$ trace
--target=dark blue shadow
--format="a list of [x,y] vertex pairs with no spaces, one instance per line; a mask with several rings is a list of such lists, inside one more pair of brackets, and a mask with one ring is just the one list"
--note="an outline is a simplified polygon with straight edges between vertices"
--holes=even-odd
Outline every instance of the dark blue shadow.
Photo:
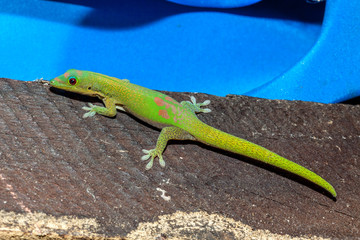
[[[303,0],[275,0],[263,1],[247,7],[227,9],[205,8],[190,7],[176,4],[162,0],[104,0],[100,1],[96,0],[90,0],[86,1],[80,0],[50,0],[47,2],[56,2],[84,6],[92,9],[78,24],[85,27],[102,28],[133,28],[153,22],[172,15],[195,12],[221,12],[259,18],[268,18],[299,21],[299,22],[318,23],[322,22],[325,7],[324,3],[314,5],[308,4]],[[0,5],[0,13],[18,14],[23,16],[40,18],[45,20],[69,24],[74,24],[79,17],[76,12],[68,11],[68,8],[57,8],[52,11],[47,7],[32,1],[25,3],[22,1],[14,0]]]

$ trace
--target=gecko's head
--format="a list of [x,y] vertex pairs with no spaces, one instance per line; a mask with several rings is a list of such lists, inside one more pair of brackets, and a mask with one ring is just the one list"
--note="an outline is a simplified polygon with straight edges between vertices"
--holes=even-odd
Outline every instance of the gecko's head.
[[84,71],[77,70],[73,69],[70,69],[63,74],[55,78],[50,80],[49,84],[53,87],[73,92],[81,93],[85,93],[85,92],[89,87],[87,83],[86,82],[86,78],[83,77]]

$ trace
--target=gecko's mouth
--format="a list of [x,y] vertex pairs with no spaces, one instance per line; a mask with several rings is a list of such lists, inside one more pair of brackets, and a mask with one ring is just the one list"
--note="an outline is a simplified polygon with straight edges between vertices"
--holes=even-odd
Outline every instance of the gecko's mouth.
[[87,88],[85,89],[76,87],[65,83],[60,79],[57,77],[55,78],[50,80],[49,83],[51,86],[52,87],[70,92],[72,92],[84,95],[95,97],[104,98],[101,94],[95,91],[91,90],[91,88]]
[[55,78],[50,80],[49,82],[51,86],[57,88],[66,90],[71,89],[72,89],[71,87],[66,84],[64,84],[62,80],[57,77]]
[[55,79],[51,79],[49,82],[49,83],[52,87],[64,90],[68,90],[68,92],[71,88],[65,84],[63,84],[59,78],[53,78]]

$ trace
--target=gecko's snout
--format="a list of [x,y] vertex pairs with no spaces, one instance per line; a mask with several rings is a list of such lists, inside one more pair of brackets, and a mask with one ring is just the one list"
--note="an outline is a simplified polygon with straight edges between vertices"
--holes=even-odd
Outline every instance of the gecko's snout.
[[49,84],[53,86],[55,81],[55,79],[51,79],[50,81],[49,79]]
[[60,80],[61,79],[55,78],[54,78],[49,81],[50,85],[55,86],[58,84],[59,84]]

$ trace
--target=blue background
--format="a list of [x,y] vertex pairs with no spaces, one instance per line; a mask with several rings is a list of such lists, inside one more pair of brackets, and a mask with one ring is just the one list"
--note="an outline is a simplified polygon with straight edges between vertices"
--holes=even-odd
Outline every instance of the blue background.
[[[334,102],[356,96],[360,93],[357,82],[350,84],[353,91],[347,94],[331,93],[327,90],[318,97],[311,92],[296,94],[300,79],[302,89],[306,90],[316,81],[308,74],[313,71],[306,66],[306,57],[314,51],[324,30],[322,24],[325,4],[307,4],[304,0],[282,1],[266,1],[242,8],[219,9],[215,8],[199,8],[180,5],[162,0],[149,0],[55,1],[14,0],[0,2],[0,76],[19,80],[50,79],[63,73],[70,68],[93,71],[121,78],[127,78],[132,82],[152,89],[176,91],[203,92],[223,96],[227,94],[246,94],[259,97],[283,99],[298,99],[325,102]],[[339,0],[328,0],[337,6]],[[359,77],[358,70],[354,72],[353,77]],[[294,68],[299,68],[293,73],[287,76]]]

